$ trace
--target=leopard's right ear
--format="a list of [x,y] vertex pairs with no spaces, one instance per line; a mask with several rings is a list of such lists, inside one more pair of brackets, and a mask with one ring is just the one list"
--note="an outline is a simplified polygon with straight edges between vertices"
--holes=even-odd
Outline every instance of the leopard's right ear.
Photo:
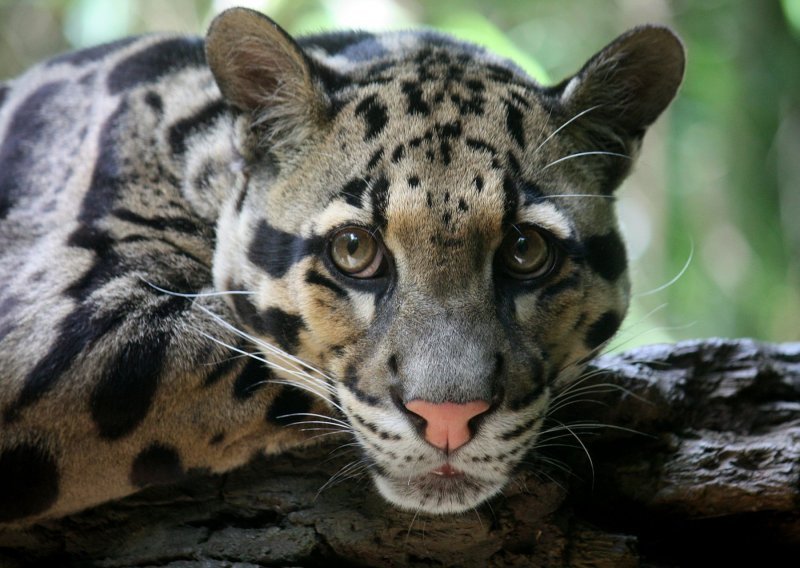
[[254,128],[261,134],[261,143],[267,143],[273,148],[278,145],[299,146],[313,135],[314,128],[323,126],[328,106],[326,95],[315,79],[314,66],[294,39],[273,21],[259,12],[244,8],[232,8],[221,13],[211,23],[206,39],[206,54],[210,69],[225,99],[234,106],[251,114]]

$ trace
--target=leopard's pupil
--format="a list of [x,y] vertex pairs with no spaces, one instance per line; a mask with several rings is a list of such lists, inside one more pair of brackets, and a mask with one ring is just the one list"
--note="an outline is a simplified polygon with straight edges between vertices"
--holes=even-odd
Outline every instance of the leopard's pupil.
[[359,239],[357,235],[353,233],[349,233],[347,237],[348,241],[346,245],[346,250],[351,256],[355,255],[359,247],[360,243]]
[[517,239],[515,246],[516,252],[515,256],[517,261],[521,264],[525,264],[526,260],[526,256],[528,252],[530,247],[528,241],[528,239],[524,237],[521,237]]

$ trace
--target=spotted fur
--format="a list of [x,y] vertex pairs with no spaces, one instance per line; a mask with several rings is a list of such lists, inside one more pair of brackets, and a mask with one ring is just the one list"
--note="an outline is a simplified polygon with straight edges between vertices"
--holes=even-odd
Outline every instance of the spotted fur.
[[[476,47],[433,32],[325,34],[294,40],[265,16],[238,8],[217,17],[206,40],[155,34],[59,56],[0,87],[0,522],[27,522],[68,513],[197,471],[225,472],[260,452],[275,452],[310,441],[303,424],[344,431],[354,437],[380,493],[400,507],[434,513],[463,512],[499,492],[535,443],[556,388],[576,380],[584,363],[615,334],[627,308],[629,288],[624,246],[616,225],[613,192],[627,174],[645,131],[671,100],[682,78],[684,53],[679,41],[665,28],[641,27],[627,32],[591,59],[575,76],[554,87],[540,87],[512,63]],[[409,400],[458,403],[485,399],[492,407],[471,423],[471,441],[449,453],[425,441],[420,420],[404,407]],[[331,259],[330,236],[343,226],[360,226],[377,236],[388,265],[374,278],[355,278],[341,272]],[[498,251],[507,235],[525,225],[543,233],[557,259],[545,277],[518,280],[499,268]],[[433,475],[447,464],[460,475]]]

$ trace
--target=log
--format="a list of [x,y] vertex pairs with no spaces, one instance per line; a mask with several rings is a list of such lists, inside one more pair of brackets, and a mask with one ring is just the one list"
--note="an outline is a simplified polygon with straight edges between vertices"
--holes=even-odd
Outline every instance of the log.
[[769,564],[797,556],[800,542],[800,343],[764,344],[749,340],[706,340],[638,348],[621,355],[604,356],[593,363],[587,379],[562,394],[539,448],[502,495],[468,515],[433,517],[398,511],[381,500],[366,477],[333,476],[358,456],[341,446],[348,440],[331,440],[310,450],[257,460],[230,474],[193,478],[175,486],[151,488],[124,500],[26,529],[0,528],[0,567],[62,566],[206,568],[272,566],[590,566],[599,567]]

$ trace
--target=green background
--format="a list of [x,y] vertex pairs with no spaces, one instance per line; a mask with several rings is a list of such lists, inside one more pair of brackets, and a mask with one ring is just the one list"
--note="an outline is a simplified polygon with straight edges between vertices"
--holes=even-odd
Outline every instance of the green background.
[[800,0],[717,0],[713,1],[645,0],[590,1],[586,0],[438,0],[430,2],[403,0],[140,1],[130,0],[0,0],[0,78],[11,77],[36,61],[54,53],[138,33],[156,31],[202,33],[215,13],[234,4],[262,9],[292,33],[347,28],[382,29],[432,26],[480,43],[517,61],[541,82],[555,82],[577,70],[588,57],[626,29],[642,23],[661,23],[672,27],[684,38],[689,56],[685,84],[670,111],[649,132],[636,170],[619,192],[619,208],[632,262],[635,303],[614,346],[624,348],[639,344],[707,336],[747,336],[776,341],[800,339]]

